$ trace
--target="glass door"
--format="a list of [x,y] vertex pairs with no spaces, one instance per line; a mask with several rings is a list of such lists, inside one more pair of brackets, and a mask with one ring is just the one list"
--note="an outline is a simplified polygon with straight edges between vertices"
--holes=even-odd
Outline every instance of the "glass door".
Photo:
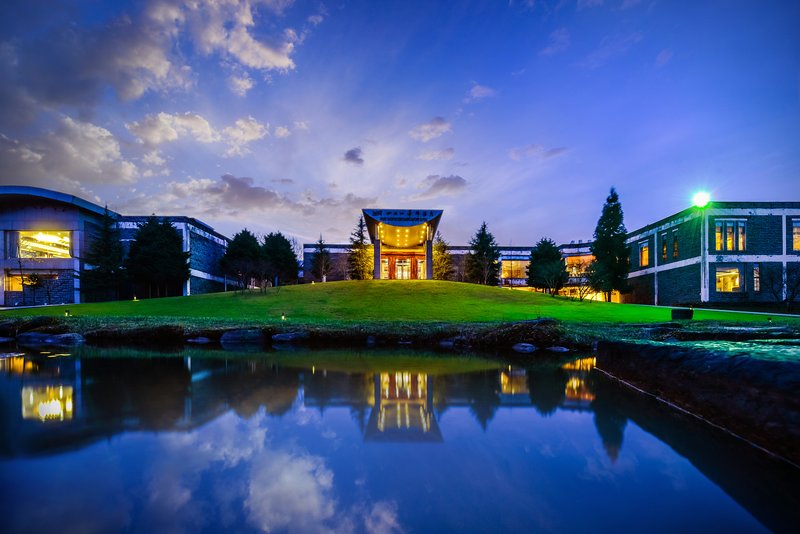
[[410,267],[411,267],[409,259],[399,259],[396,261],[395,272],[395,279],[406,280],[410,278]]

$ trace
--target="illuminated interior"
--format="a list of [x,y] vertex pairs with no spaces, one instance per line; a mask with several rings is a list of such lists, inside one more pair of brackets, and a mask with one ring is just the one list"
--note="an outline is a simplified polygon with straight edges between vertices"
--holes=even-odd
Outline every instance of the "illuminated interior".
[[513,369],[510,365],[508,369],[501,372],[500,380],[501,386],[501,393],[505,395],[512,395],[521,394],[528,395],[529,393],[527,374],[524,369]]
[[378,415],[377,428],[381,433],[389,429],[417,429],[427,434],[431,427],[431,416],[427,406],[427,373],[394,372],[394,373],[380,373],[380,411]]
[[793,251],[800,251],[800,220],[792,220],[792,247]]
[[49,273],[28,273],[24,275],[7,275],[5,278],[5,291],[15,291],[19,292],[24,290],[24,284],[29,284],[31,280],[26,280],[30,274],[36,274],[40,281],[50,281],[58,279],[58,275]]
[[501,263],[501,278],[506,279],[523,279],[527,278],[527,271],[530,261],[525,259],[503,259]]
[[72,420],[73,414],[73,387],[60,385],[58,386],[33,386],[23,387],[21,391],[22,409],[22,415],[23,419],[39,420],[43,422]]
[[646,243],[640,243],[639,248],[639,263],[640,267],[645,267],[649,265],[649,245]]
[[19,258],[70,258],[71,254],[70,231],[19,231]]
[[716,292],[736,292],[740,291],[740,273],[738,268],[716,268]]

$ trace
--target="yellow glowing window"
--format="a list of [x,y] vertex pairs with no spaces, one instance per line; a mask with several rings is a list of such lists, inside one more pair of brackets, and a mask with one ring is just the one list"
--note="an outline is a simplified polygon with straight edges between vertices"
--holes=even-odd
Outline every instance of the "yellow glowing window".
[[661,236],[661,257],[662,261],[667,261],[667,235],[666,233]]
[[744,251],[746,248],[746,221],[716,221],[715,226],[715,249],[719,251]]
[[649,265],[649,245],[646,243],[640,243],[639,248],[639,263],[641,267],[645,267]]
[[673,242],[673,248],[672,252],[673,256],[673,259],[678,259],[679,255],[679,251],[678,236],[677,231],[673,231],[673,236],[672,234]]
[[506,279],[522,279],[526,278],[526,272],[530,262],[529,260],[515,259],[503,259],[501,263],[501,278]]
[[800,251],[800,220],[792,220],[792,251]]
[[5,279],[6,280],[5,289],[7,291],[17,291],[15,292],[23,291],[23,277],[18,275],[7,275]]
[[20,231],[19,234],[18,250],[20,258],[71,258],[71,240],[69,231]]
[[716,292],[740,292],[740,273],[738,268],[717,268],[716,273]]

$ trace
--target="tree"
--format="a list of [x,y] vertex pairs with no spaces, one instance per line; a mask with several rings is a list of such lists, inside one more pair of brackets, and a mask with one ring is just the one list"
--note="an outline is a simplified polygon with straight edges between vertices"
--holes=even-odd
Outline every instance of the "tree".
[[261,267],[263,252],[258,240],[255,235],[245,228],[233,237],[220,261],[220,265],[223,271],[227,274],[235,277],[239,286],[242,290],[246,289],[251,281],[258,273]]
[[298,261],[293,248],[292,242],[279,232],[276,232],[265,235],[262,247],[262,254],[265,260],[266,269],[265,276],[269,280],[276,286],[296,281],[298,272]]
[[452,256],[448,250],[448,243],[444,240],[438,231],[433,244],[433,278],[436,280],[450,280],[453,275],[453,263]]
[[81,289],[87,301],[100,301],[115,300],[119,298],[119,291],[126,277],[124,266],[124,253],[119,230],[114,219],[106,208],[100,222],[100,227],[91,240],[86,253],[82,258],[86,267],[79,275],[81,283]]
[[553,296],[562,288],[568,278],[564,259],[555,242],[547,238],[542,238],[534,247],[531,252],[529,265],[527,271],[528,278],[527,282],[529,286],[546,291]]
[[612,291],[616,290],[622,292],[627,291],[627,278],[629,266],[629,247],[626,243],[627,232],[623,220],[623,213],[616,190],[612,187],[604,205],[594,233],[594,241],[591,247],[591,251],[594,257],[591,271],[590,284],[597,291],[604,293],[606,301],[610,301]]
[[331,260],[329,251],[325,247],[325,243],[321,235],[319,241],[315,243],[314,252],[314,256],[312,260],[312,276],[323,281],[326,281],[327,276],[331,269]]
[[182,294],[182,285],[189,277],[189,252],[184,252],[181,236],[171,222],[152,216],[141,223],[134,236],[125,265],[136,294],[140,296],[157,297],[169,296]]
[[367,230],[363,215],[358,220],[357,224],[350,237],[350,249],[348,255],[348,273],[351,279],[356,280],[365,280],[373,278],[373,272],[374,263],[372,247],[369,243],[367,235]]
[[772,295],[776,302],[784,305],[787,312],[791,311],[793,303],[800,295],[800,264],[794,263],[787,263],[785,269],[785,273],[782,265],[778,264],[770,264],[762,265],[760,276],[762,283]]
[[497,285],[499,281],[499,274],[500,266],[499,262],[500,256],[499,249],[492,234],[488,231],[485,221],[470,242],[471,251],[466,258],[466,269],[467,281],[485,285]]

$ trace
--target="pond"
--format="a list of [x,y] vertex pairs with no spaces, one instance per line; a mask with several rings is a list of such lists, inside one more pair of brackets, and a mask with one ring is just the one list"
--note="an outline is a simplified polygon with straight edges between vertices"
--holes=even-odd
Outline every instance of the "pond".
[[593,371],[593,357],[550,358],[527,364],[517,358],[456,357],[412,351],[333,351],[246,352],[188,349],[173,354],[87,347],[72,353],[7,353],[0,360],[0,509],[4,532],[223,532],[267,532],[588,531],[787,531],[798,522],[800,477],[794,469],[721,432],[630,391]]

